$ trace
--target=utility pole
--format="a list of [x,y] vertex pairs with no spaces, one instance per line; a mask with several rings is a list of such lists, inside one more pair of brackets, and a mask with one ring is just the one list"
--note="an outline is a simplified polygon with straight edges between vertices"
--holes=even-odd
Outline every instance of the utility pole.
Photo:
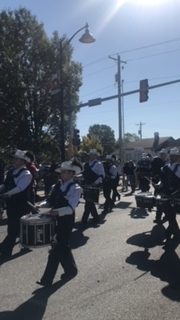
[[135,125],[138,125],[139,127],[138,133],[140,137],[141,140],[142,138],[142,126],[146,124],[144,123],[143,123],[140,121],[141,122]]
[[117,58],[115,58],[111,56],[109,56],[109,58],[117,62],[117,72],[116,79],[118,86],[118,120],[119,138],[119,157],[123,163],[123,144],[122,137],[123,139],[122,130],[123,125],[122,120],[122,101],[121,88],[122,84],[121,79],[121,67],[122,69],[121,63],[126,64],[126,61],[122,61],[120,56],[118,53]]

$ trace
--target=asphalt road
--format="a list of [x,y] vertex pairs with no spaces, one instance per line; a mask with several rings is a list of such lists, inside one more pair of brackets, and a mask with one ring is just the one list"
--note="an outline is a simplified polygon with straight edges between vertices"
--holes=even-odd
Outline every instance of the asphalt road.
[[[78,276],[66,283],[59,279],[63,270],[59,267],[54,283],[51,288],[40,288],[35,282],[40,279],[47,260],[48,247],[37,248],[23,255],[19,254],[19,246],[15,246],[12,259],[0,265],[0,320],[39,320],[43,319],[50,320],[69,320],[73,319],[84,320],[157,320],[180,320],[180,259],[180,247],[177,243],[173,243],[169,250],[165,250],[161,247],[164,236],[164,227],[153,224],[153,220],[155,215],[154,211],[149,213],[136,208],[134,197],[122,195],[121,201],[117,202],[113,212],[103,217],[101,214],[101,222],[97,227],[90,222],[87,229],[82,234],[78,231],[77,227],[83,211],[83,202],[78,205],[76,223],[72,238],[72,248],[79,271]],[[6,225],[0,225],[0,240],[5,236]],[[103,209],[98,208],[99,214]],[[102,196],[99,202],[103,202]]]

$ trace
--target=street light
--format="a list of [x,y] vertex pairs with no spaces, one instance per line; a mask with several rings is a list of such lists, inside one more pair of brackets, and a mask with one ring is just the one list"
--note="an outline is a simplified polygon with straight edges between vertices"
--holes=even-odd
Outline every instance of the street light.
[[[89,27],[87,22],[84,26],[79,29],[65,42],[64,46],[62,46],[62,41],[60,44],[60,53],[61,57],[60,62],[60,75],[62,83],[63,83],[62,78],[62,55],[63,51],[65,48],[72,40],[78,33],[85,29],[85,30],[84,34],[80,37],[79,42],[87,44],[92,43],[96,41],[92,34],[89,31]],[[61,148],[60,146],[61,152],[61,160],[64,161],[65,159],[65,146],[64,127],[64,95],[63,84],[61,87],[60,98],[61,116]],[[72,133],[71,131],[70,134],[70,144],[72,144]],[[71,124],[71,123],[70,124],[70,130],[72,131]],[[70,116],[70,123],[72,117]]]

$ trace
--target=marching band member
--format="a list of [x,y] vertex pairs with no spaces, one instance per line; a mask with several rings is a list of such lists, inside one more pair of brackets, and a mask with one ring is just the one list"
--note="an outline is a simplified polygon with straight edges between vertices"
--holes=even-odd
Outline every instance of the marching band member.
[[111,154],[106,156],[106,160],[104,163],[105,177],[103,183],[103,190],[104,196],[106,200],[105,201],[103,213],[105,214],[111,211],[114,206],[114,202],[112,198],[111,199],[111,194],[113,190],[114,186],[116,182],[117,174],[117,168],[115,164],[113,163]]
[[[161,180],[162,170],[161,170],[164,166],[167,161],[167,150],[163,148],[163,149],[160,150],[158,156],[155,156],[152,160],[151,164],[152,176],[152,184],[155,185]],[[160,223],[163,212],[161,208],[157,207],[156,214],[156,216],[153,222],[158,223]],[[154,196],[156,196],[158,195],[158,191],[155,187]]]
[[146,192],[149,191],[150,187],[150,183],[151,165],[151,160],[149,155],[144,153],[142,153],[141,158],[137,163],[137,166],[136,171],[139,183],[139,188],[142,192]]
[[65,273],[61,275],[61,279],[70,279],[76,276],[78,271],[74,258],[71,251],[69,242],[70,242],[71,233],[73,228],[75,217],[75,209],[79,202],[81,194],[81,188],[73,179],[75,174],[79,174],[81,170],[80,165],[77,161],[72,160],[63,162],[59,168],[55,169],[55,171],[61,174],[61,178],[54,187],[50,195],[48,200],[48,204],[52,209],[50,212],[51,215],[56,217],[56,221],[57,223],[55,233],[56,233],[55,240],[50,251],[46,267],[43,275],[40,281],[37,281],[37,283],[43,286],[47,286],[51,285],[55,276],[55,275],[60,262]]
[[120,163],[116,160],[116,156],[114,155],[112,155],[112,159],[113,163],[116,167],[117,169],[117,173],[114,181],[113,188],[113,193],[112,198],[115,203],[117,197],[118,199],[119,201],[121,196],[118,192],[117,188],[119,184],[119,181],[122,169]]
[[3,185],[0,186],[1,198],[6,199],[7,215],[7,235],[3,241],[0,245],[0,256],[2,260],[8,258],[12,255],[13,247],[15,246],[16,238],[19,237],[20,229],[20,218],[29,212],[27,201],[28,202],[31,191],[31,185],[32,177],[31,172],[27,170],[26,165],[27,162],[31,160],[26,156],[26,151],[17,150],[14,156],[15,160],[14,161],[14,169],[9,170]]
[[[97,187],[102,184],[103,180],[105,176],[104,168],[102,163],[98,158],[98,153],[96,149],[91,149],[89,153],[89,161],[85,163],[84,168],[83,174],[84,180],[85,185],[90,187],[93,186]],[[99,218],[95,204],[94,200],[85,197],[85,204],[84,211],[81,222],[80,229],[84,229],[86,227],[90,212],[94,219],[94,222],[97,223],[99,222]]]
[[35,161],[35,157],[33,153],[29,151],[27,151],[26,154],[27,158],[28,156],[29,161],[27,161],[26,166],[27,168],[30,172],[32,176],[32,185],[30,198],[30,202],[33,204],[35,204],[37,182],[38,174],[38,168],[36,166]]
[[[169,158],[170,159],[169,163],[165,165],[162,169],[161,183],[159,183],[159,188],[162,194],[166,197],[172,197],[172,198],[176,195],[177,198],[180,194],[180,152],[178,148],[174,147],[174,148],[170,149]],[[169,224],[167,229],[166,230],[166,240],[169,241],[172,235],[175,238],[179,238],[179,227],[176,218],[176,209],[170,204],[168,204],[166,210],[164,210],[166,218],[167,219]]]

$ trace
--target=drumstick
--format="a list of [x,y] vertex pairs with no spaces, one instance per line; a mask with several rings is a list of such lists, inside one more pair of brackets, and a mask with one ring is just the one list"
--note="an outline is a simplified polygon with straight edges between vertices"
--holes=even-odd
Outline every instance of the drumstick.
[[37,214],[38,213],[38,209],[29,201],[27,201],[27,203],[30,208],[32,212],[32,213]]

